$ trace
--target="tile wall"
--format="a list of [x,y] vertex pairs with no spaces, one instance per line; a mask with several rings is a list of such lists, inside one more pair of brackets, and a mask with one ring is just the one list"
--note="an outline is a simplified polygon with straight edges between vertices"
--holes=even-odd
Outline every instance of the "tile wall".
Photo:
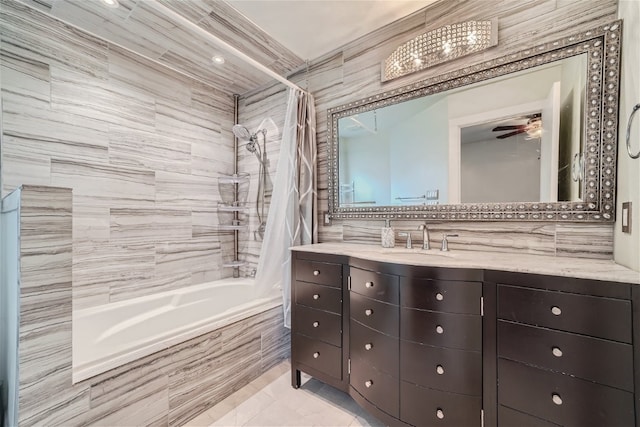
[[112,44],[70,27],[16,1],[2,0],[0,60],[2,67],[2,195],[23,184],[69,187],[73,190],[73,288],[75,308],[94,306],[231,276],[232,269],[222,269],[223,258],[232,258],[232,235],[216,233],[217,175],[233,172],[233,97],[165,68]]
[[[290,78],[314,94],[316,101],[317,118],[319,211],[328,210],[327,175],[327,110],[345,103],[497,57],[540,43],[552,40],[617,19],[617,0],[499,0],[493,1],[468,0],[464,1],[440,1],[425,9],[387,26],[311,62],[308,69]],[[459,222],[432,223],[431,243],[439,244],[442,232],[457,232],[461,237],[451,240],[450,247],[454,250],[466,249],[550,254],[612,259],[613,253],[613,224],[548,224],[524,222],[463,223]],[[382,84],[380,80],[380,62],[401,43],[421,33],[447,24],[473,19],[490,19],[495,17],[499,18],[499,45],[487,51],[436,66],[424,71]],[[319,241],[342,241],[378,244],[383,221],[334,221],[331,226],[320,226]],[[257,121],[270,109],[283,104],[286,94],[278,85],[269,89],[247,94],[241,98],[241,110],[247,122]],[[419,222],[403,221],[393,225],[399,229],[416,229]],[[259,251],[258,244],[248,247],[247,257],[254,258]],[[416,230],[414,238],[422,235]]]
[[288,356],[290,347],[288,330],[283,327],[282,309],[278,307],[140,359],[76,384],[72,384],[72,194],[70,189],[36,186],[24,186],[22,191],[20,228],[21,282],[19,345],[19,426],[44,425],[181,425],[250,382]]

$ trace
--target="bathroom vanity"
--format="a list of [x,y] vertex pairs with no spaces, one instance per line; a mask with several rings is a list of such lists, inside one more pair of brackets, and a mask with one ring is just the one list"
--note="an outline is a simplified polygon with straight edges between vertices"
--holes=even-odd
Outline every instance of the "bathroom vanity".
[[368,245],[327,243],[293,248],[292,274],[292,385],[299,388],[301,371],[350,394],[359,405],[388,425],[439,426],[469,426],[638,425],[636,398],[640,380],[633,363],[640,363],[640,329],[636,323],[640,312],[640,274],[608,261],[586,259],[462,251],[444,253],[434,250],[384,249]]

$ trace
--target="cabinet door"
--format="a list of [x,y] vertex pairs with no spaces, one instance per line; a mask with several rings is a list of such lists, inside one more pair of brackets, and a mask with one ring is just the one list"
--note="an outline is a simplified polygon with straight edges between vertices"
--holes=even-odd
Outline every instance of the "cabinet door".
[[424,345],[412,342],[401,341],[400,348],[400,379],[415,383],[422,386],[444,391],[480,396],[482,392],[482,352],[451,349]]
[[399,333],[399,309],[397,305],[392,305],[369,298],[350,291],[350,314],[352,318],[365,325],[391,336],[398,337]]
[[321,341],[312,339],[303,335],[296,333],[292,333],[292,345],[295,349],[296,357],[296,362],[306,365],[337,379],[342,379],[342,353],[341,348]]
[[633,349],[631,345],[592,337],[531,326],[518,324],[500,320],[498,324],[498,356],[536,366],[632,392],[634,388],[633,383]]
[[307,336],[316,339],[326,342],[338,347],[342,345],[342,318],[340,315],[324,311],[314,309],[302,306],[296,306],[296,332]]
[[342,288],[342,264],[311,261],[311,260],[296,259],[295,275],[295,279],[301,281],[315,283],[338,288]]
[[401,420],[416,426],[448,426],[452,427],[481,426],[482,420],[481,416],[482,400],[481,396],[470,396],[440,391],[418,386],[405,381],[401,381],[400,397],[401,401],[400,416]]
[[635,424],[634,398],[632,393],[568,376],[547,371],[505,359],[498,359],[498,403],[511,408],[516,408],[522,412],[565,426],[631,426]]
[[401,339],[435,346],[478,351],[482,350],[482,316],[472,315],[452,314],[439,312],[411,309],[402,307],[401,312]]
[[513,286],[498,285],[498,318],[536,326],[540,326],[628,343],[631,343],[631,301],[617,299],[565,293],[561,292],[522,288]]
[[372,366],[397,378],[399,369],[399,339],[382,333],[367,327],[352,319],[350,323],[350,353],[353,357],[368,361]]
[[399,300],[399,277],[357,268],[351,266],[350,270],[351,282],[351,291],[367,297],[392,304],[398,304]]
[[351,366],[350,385],[366,399],[381,410],[394,417],[399,419],[399,379],[376,369],[365,360],[356,357],[351,359]]
[[427,279],[412,277],[401,277],[401,305],[405,307],[442,312],[464,314],[481,314],[481,307],[482,287],[480,282],[456,281],[448,281]]
[[298,304],[313,308],[332,312],[338,314],[342,314],[342,290],[328,286],[311,283],[296,281],[294,285],[295,287],[295,302]]

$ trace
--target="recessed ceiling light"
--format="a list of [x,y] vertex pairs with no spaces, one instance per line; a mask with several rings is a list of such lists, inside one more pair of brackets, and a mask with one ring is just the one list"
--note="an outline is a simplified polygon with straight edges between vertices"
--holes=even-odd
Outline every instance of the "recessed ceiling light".
[[212,57],[212,62],[216,64],[220,65],[225,63],[225,58],[219,55],[216,55]]
[[119,3],[118,0],[102,0],[103,3],[107,6],[111,8],[115,8],[119,7]]

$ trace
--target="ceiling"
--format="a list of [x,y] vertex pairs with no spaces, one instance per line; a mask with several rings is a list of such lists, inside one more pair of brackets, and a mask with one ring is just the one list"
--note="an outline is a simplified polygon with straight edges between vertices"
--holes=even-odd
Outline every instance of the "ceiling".
[[[72,25],[230,94],[242,94],[273,82],[272,78],[222,49],[214,39],[218,38],[281,76],[285,76],[303,66],[306,60],[315,59],[356,39],[434,2],[436,0],[307,0],[287,1],[265,0],[119,0],[120,6],[115,9],[107,7],[99,0],[19,0],[19,1]],[[220,65],[213,64],[211,56],[223,54],[226,63]]]
[[436,1],[436,0],[305,0],[298,1],[248,0],[226,0],[230,5],[247,18],[302,59],[312,60],[392,22],[408,15]]

